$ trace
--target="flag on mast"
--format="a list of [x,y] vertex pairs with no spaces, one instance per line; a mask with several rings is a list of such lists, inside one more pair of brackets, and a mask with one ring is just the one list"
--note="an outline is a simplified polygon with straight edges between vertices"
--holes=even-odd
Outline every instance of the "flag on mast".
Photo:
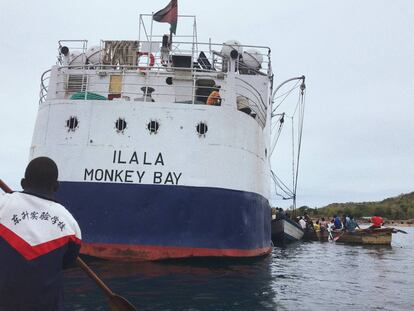
[[153,15],[153,20],[157,21],[158,22],[163,22],[170,23],[170,32],[176,34],[177,21],[177,17],[178,9],[177,0],[171,0],[171,2],[163,9],[157,12]]

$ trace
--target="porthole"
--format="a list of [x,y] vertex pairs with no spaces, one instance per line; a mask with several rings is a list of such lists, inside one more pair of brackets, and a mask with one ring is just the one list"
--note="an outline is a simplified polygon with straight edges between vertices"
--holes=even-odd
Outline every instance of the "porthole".
[[72,116],[67,120],[66,121],[66,127],[68,128],[68,132],[73,131],[73,132],[78,128],[79,122],[76,116]]
[[208,127],[206,123],[202,122],[201,122],[197,124],[196,129],[199,135],[201,135],[205,136],[208,130]]
[[147,128],[151,134],[156,134],[159,130],[159,126],[160,128],[159,122],[155,121],[156,120],[152,120],[147,124]]
[[115,123],[115,127],[117,132],[119,133],[123,133],[127,126],[127,123],[124,118],[118,118]]

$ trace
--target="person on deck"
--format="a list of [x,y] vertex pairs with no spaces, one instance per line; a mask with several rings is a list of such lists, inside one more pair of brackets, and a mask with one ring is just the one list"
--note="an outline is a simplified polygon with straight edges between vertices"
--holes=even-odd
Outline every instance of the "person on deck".
[[215,86],[213,90],[210,94],[207,99],[207,105],[221,106],[221,99],[219,91],[220,87],[221,86]]
[[383,217],[378,216],[374,216],[370,218],[372,219],[370,220],[372,224],[369,228],[370,229],[374,229],[381,228],[381,227],[384,222],[382,218]]
[[62,269],[74,264],[79,253],[81,241],[81,232],[77,222],[69,212],[60,204],[54,200],[54,194],[58,188],[58,170],[54,161],[46,157],[40,157],[32,160],[27,166],[24,177],[21,181],[23,192],[0,195],[0,311],[58,311],[63,310],[63,297],[62,288],[63,276]]

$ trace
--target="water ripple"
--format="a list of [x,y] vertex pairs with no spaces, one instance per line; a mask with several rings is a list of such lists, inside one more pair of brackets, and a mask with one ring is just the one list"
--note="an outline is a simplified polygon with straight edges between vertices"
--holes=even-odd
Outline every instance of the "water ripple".
[[[90,264],[116,293],[123,295],[137,306],[139,310],[182,310],[191,311],[214,310],[314,310],[323,311],[360,309],[365,310],[414,310],[414,228],[404,228],[410,235],[394,235],[393,247],[350,246],[333,243],[300,243],[281,248],[274,248],[272,254],[264,258],[247,260],[226,260],[222,259],[149,263],[130,263],[94,262]],[[96,286],[77,268],[65,272],[65,293],[66,303],[65,310],[71,311],[110,310],[104,297]]]

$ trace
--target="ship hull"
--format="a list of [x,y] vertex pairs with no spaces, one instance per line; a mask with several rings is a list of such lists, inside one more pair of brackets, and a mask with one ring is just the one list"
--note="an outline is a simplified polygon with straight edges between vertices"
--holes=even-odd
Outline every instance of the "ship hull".
[[120,183],[62,182],[58,195],[79,222],[84,238],[82,253],[97,257],[114,260],[155,260],[201,256],[249,257],[263,255],[270,252],[270,208],[268,200],[256,193],[209,187],[124,184]]

